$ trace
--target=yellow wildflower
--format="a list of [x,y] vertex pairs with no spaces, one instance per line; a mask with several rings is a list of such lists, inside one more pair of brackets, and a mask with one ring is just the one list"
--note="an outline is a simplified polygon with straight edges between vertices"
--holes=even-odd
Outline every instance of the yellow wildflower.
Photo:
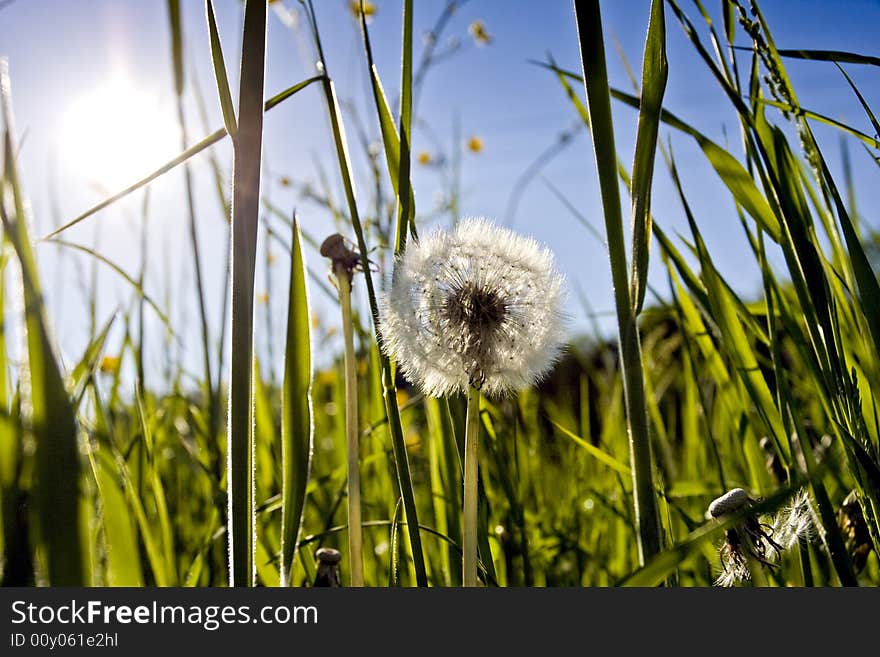
[[430,153],[426,151],[421,151],[417,157],[418,163],[422,165],[428,165],[432,162],[432,158]]
[[257,296],[257,300],[259,304],[264,305],[268,304],[269,300],[269,296],[268,293],[262,292],[264,293],[261,293]]
[[467,145],[468,150],[474,153],[479,153],[483,151],[484,145],[483,139],[476,135],[469,138]]
[[101,361],[99,368],[102,373],[109,374],[115,374],[119,371],[121,363],[121,358],[117,356],[104,356]]
[[375,5],[367,0],[364,0],[362,4],[360,0],[351,0],[349,7],[352,14],[356,19],[360,19],[362,13],[367,20],[371,19],[376,13],[377,10]]
[[470,25],[468,29],[475,43],[480,46],[489,44],[493,39],[493,38],[486,30],[484,23],[480,20],[474,20]]

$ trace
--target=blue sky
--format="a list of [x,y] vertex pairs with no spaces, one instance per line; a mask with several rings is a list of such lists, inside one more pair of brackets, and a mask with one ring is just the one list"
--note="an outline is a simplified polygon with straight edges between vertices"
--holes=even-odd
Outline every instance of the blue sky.
[[[457,119],[462,140],[479,135],[485,147],[480,154],[463,153],[461,213],[505,219],[553,248],[575,294],[579,288],[608,330],[613,303],[607,254],[551,192],[541,176],[522,188],[521,175],[577,118],[553,74],[528,62],[551,54],[563,68],[580,69],[571,2],[564,0],[530,1],[470,0],[454,15],[443,37],[460,39],[460,51],[430,70],[417,112],[431,130],[415,129],[412,150],[436,152],[434,137],[449,151]],[[151,109],[146,119],[174,116],[167,5],[159,0],[17,0],[0,10],[0,55],[9,58],[18,131],[22,141],[20,163],[39,235],[85,210],[106,195],[94,187],[95,171],[69,151],[70,107],[112,78],[127,80]],[[277,183],[281,175],[299,182],[317,181],[316,161],[323,163],[341,203],[330,134],[317,86],[266,115],[264,193],[286,211],[297,205],[304,228],[320,239],[333,230],[329,215]],[[182,176],[180,171],[160,179],[150,190],[150,270],[145,288],[161,305],[169,298],[173,325],[182,327],[179,346],[194,372],[198,367],[195,297],[192,288]],[[767,0],[761,4],[779,47],[846,50],[877,56],[876,26],[880,23],[880,0]],[[717,266],[739,291],[757,295],[760,277],[750,260],[730,198],[691,139],[662,129],[661,138],[671,139],[684,185]],[[670,74],[664,106],[738,154],[736,116],[671,14],[667,18]],[[316,0],[316,10],[330,69],[341,97],[354,103],[372,139],[378,136],[359,33],[344,0]],[[80,283],[91,265],[81,271],[49,245],[38,249],[60,347],[69,363],[82,351],[88,326],[87,309]],[[132,273],[138,270],[138,216],[144,196],[137,194],[68,232],[65,239],[93,246]],[[788,67],[803,106],[871,132],[869,123],[833,63],[792,61]],[[223,221],[204,156],[194,160],[196,206],[215,337],[217,333],[224,258]],[[603,223],[589,137],[582,130],[542,172],[597,228]],[[635,70],[640,70],[649,0],[602,2],[610,80],[616,87],[629,88],[624,68],[611,42],[616,38]],[[271,94],[313,74],[314,60],[306,31],[293,32],[270,12],[266,91]],[[203,1],[182,0],[189,85],[196,79],[206,95],[211,130],[223,124],[214,93]],[[389,97],[394,97],[400,71],[400,0],[374,0],[378,10],[370,25],[377,66]],[[859,144],[850,140],[858,203],[864,221],[877,224],[878,171]],[[235,90],[241,7],[237,0],[214,0],[232,84]],[[687,228],[665,168],[658,165],[653,204],[654,216],[671,234]],[[102,267],[98,316],[104,319],[131,295],[113,272]],[[435,170],[414,165],[417,208],[431,210],[443,184]],[[637,113],[615,105],[617,146],[625,162],[632,159]],[[441,13],[445,0],[417,0],[415,4],[416,60],[423,48],[420,37]],[[872,67],[846,67],[869,102],[877,106],[880,72]],[[839,171],[838,133],[819,125],[816,132],[834,170]],[[354,145],[361,205],[369,204],[370,186],[363,158]],[[479,18],[493,38],[491,44],[478,48],[468,34],[468,25]],[[192,142],[204,133],[190,92],[186,108]],[[283,330],[284,310],[280,293],[271,308],[276,342]],[[286,289],[286,261],[272,268],[274,290]],[[312,295],[327,324],[339,323],[316,289]],[[573,310],[573,331],[587,330],[587,318],[579,305]],[[228,171],[232,149],[225,143],[214,151]],[[505,216],[514,189],[521,193],[515,217]],[[663,273],[655,261],[651,277],[658,288],[665,289]],[[312,252],[309,262],[323,277],[324,263]],[[683,7],[702,28],[695,6],[682,0]],[[157,366],[163,359],[157,343],[150,360]],[[257,293],[265,290],[265,275],[258,271]],[[717,20],[718,1],[705,2]],[[83,125],[86,142],[94,126]]]

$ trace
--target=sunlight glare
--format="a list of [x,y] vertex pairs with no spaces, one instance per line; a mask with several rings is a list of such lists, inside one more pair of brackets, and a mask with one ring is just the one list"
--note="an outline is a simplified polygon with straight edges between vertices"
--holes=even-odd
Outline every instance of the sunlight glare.
[[157,97],[136,88],[126,80],[114,80],[89,92],[72,103],[64,114],[60,139],[62,156],[68,167],[79,176],[109,191],[113,191],[135,182],[174,157],[180,150],[178,125],[169,109],[160,107]]

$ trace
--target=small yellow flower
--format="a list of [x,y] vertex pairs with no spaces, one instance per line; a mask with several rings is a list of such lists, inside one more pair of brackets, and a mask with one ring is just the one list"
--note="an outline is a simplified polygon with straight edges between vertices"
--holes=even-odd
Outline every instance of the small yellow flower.
[[469,138],[467,145],[468,150],[474,153],[479,153],[483,151],[484,145],[483,139],[476,135]]
[[484,23],[480,20],[475,20],[470,25],[468,29],[475,43],[480,46],[489,44],[493,39],[493,38],[486,30]]
[[321,319],[319,313],[312,313],[310,317],[311,329],[318,329],[321,325]]
[[275,264],[277,259],[276,257],[273,253],[269,253],[267,257],[267,264],[271,266]]
[[318,373],[315,378],[318,386],[329,386],[335,384],[336,378],[336,374],[335,370],[329,369],[331,370],[324,370]]
[[356,19],[360,19],[362,12],[364,17],[368,20],[374,16],[377,10],[375,5],[367,0],[364,0],[362,5],[360,0],[351,0],[349,7],[352,14]]
[[427,166],[432,162],[432,158],[430,153],[426,151],[422,151],[418,154],[417,159],[419,164]]
[[286,187],[290,187],[292,183],[290,178],[286,176],[282,176],[278,181],[281,186]]
[[117,356],[104,356],[101,361],[99,368],[102,373],[109,374],[115,374],[119,371],[121,363],[121,358]]
[[259,304],[264,305],[268,304],[269,300],[269,296],[268,293],[262,292],[264,293],[261,293],[257,296],[257,300]]
[[366,359],[358,359],[356,369],[358,377],[362,377],[366,375],[368,370],[368,363]]

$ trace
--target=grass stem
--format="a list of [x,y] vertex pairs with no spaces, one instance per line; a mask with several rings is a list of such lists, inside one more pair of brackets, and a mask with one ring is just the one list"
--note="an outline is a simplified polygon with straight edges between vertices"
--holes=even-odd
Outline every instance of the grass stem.
[[343,265],[337,264],[334,269],[338,284],[344,340],[345,404],[345,412],[347,447],[348,505],[348,531],[351,587],[360,587],[364,586],[363,571],[361,506],[360,497],[358,403],[358,397],[356,373],[356,360],[353,336],[353,324],[351,299],[352,283],[351,271]]

